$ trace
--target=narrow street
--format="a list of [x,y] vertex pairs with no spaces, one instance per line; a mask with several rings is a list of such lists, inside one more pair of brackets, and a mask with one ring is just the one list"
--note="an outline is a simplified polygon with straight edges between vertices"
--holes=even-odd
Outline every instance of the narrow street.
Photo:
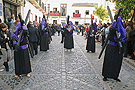
[[123,62],[119,78],[121,79],[121,82],[117,82],[112,79],[108,79],[110,80],[105,82],[101,79],[103,78],[101,73],[102,69],[104,55],[104,53],[99,61],[98,56],[101,50],[101,46],[100,43],[96,43],[96,52],[94,53],[87,53],[86,50],[86,41],[84,37],[80,35],[77,35],[75,31],[74,36],[74,47],[73,52],[67,51],[63,48],[63,44],[60,43],[61,39],[61,34],[59,37],[56,33],[55,36],[52,36],[53,41],[51,42],[49,51],[45,52],[43,51],[39,51],[38,55],[34,56],[34,58],[31,58],[32,72],[30,73],[31,77],[27,78],[28,77],[22,75],[21,77],[15,78],[14,61],[15,60],[11,60],[9,63],[9,72],[4,71],[6,70],[0,72],[0,90],[135,90],[135,68],[128,64],[127,62],[123,61]]

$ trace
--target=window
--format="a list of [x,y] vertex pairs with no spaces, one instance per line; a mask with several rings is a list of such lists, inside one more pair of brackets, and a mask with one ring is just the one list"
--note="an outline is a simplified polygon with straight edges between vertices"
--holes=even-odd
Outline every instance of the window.
[[42,1],[42,9],[44,9],[44,3]]
[[38,2],[38,0],[35,1]]
[[45,11],[46,13],[46,3],[44,9]]
[[88,15],[89,15],[89,10],[86,10],[85,14]]
[[4,22],[7,22],[9,17],[12,17],[10,16],[14,14],[16,20],[17,16],[17,6],[11,4],[6,2],[3,3],[4,8],[3,9],[4,18]]
[[60,7],[61,16],[66,16],[67,6],[67,4],[61,4]]
[[39,0],[39,4],[41,7],[41,0]]
[[65,20],[61,20],[61,24],[65,23],[66,21]]
[[75,21],[75,25],[78,25],[78,21]]
[[53,8],[53,11],[54,13],[57,12],[57,8]]
[[75,10],[75,14],[79,14],[79,10]]
[[41,17],[39,17],[39,24],[41,21]]
[[48,4],[48,14],[50,11],[50,4]]

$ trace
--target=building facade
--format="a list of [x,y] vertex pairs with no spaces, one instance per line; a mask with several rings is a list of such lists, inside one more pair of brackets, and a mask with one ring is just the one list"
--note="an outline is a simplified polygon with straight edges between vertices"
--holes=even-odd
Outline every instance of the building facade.
[[[77,25],[78,24],[90,24],[91,22],[91,14],[92,16],[95,10],[94,6],[96,5],[99,6],[101,5],[106,6],[108,5],[111,6],[112,4],[108,2],[105,2],[105,0],[100,0],[102,1],[98,2],[99,0],[65,0],[0,0],[0,18],[1,18],[3,22],[7,22],[7,20],[13,13],[16,19],[19,12],[20,13],[21,13],[24,20],[26,16],[29,9],[31,10],[31,15],[30,13],[29,21],[35,21],[35,20],[40,23],[41,19],[42,21],[43,13],[45,13],[47,19],[49,24],[58,23],[56,24],[66,23],[67,16],[69,15],[72,22]],[[93,17],[95,18],[94,20],[98,22],[99,20],[100,19],[96,16]],[[110,7],[111,9],[112,10],[114,8]]]
[[23,19],[25,19],[26,16],[29,9],[31,10],[30,16],[28,20],[29,21],[33,21],[37,20],[35,21],[40,22],[43,16],[43,14],[41,13],[45,12],[45,7],[43,6],[45,6],[44,2],[45,4],[44,0],[1,0],[0,5],[0,9],[2,8],[2,10],[0,10],[0,14],[0,18],[2,18],[3,22],[7,22],[8,18],[12,16],[14,14],[16,20],[18,13],[21,13]]
[[[90,0],[47,0],[46,4],[45,2],[46,6],[45,5],[46,9],[46,12],[45,10],[46,16],[48,13],[49,19],[48,17],[48,22],[51,24],[55,23],[60,24],[66,22],[66,18],[69,14],[70,18],[70,19],[74,24],[78,25],[76,24],[91,24],[91,15],[93,15],[95,10],[94,6],[96,5],[98,6],[102,5],[103,6],[111,5],[111,3],[107,2],[104,1],[106,0],[101,0],[99,3],[99,0],[92,0],[94,1]],[[96,16],[94,16],[94,21],[98,22],[99,20],[100,19]],[[111,9],[112,11],[112,6]]]
[[[56,23],[58,24],[65,23],[68,15],[70,16],[70,20],[75,24],[77,25],[80,24],[90,24],[91,20],[91,14],[92,16],[95,10],[94,6],[97,5],[98,7],[98,2],[94,2],[88,1],[90,2],[81,1],[77,1],[73,0],[75,1],[73,3],[72,0],[62,0],[64,1],[58,0],[49,0],[46,5],[46,6],[48,10],[46,10],[46,13],[50,15],[49,16],[48,22],[51,24]],[[99,19],[96,16],[95,15],[95,20]]]

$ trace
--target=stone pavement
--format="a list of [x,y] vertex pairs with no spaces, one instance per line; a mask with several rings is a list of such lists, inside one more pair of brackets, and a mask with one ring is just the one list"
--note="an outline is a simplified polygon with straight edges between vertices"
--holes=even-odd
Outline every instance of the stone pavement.
[[15,78],[14,65],[14,60],[9,61],[10,71],[8,72],[4,71],[0,72],[0,90],[135,90],[135,68],[129,64],[127,62],[123,61],[122,67],[119,78],[120,78],[122,82],[117,82],[112,79],[110,79],[106,82],[102,81],[103,76],[102,78],[101,71],[102,73],[103,55],[99,61],[98,56],[101,49],[100,43],[96,43],[96,52],[94,53],[87,53],[85,47],[86,49],[86,41],[83,36],[78,35],[77,36],[75,32],[74,37],[74,47],[73,52],[67,51],[64,50],[63,46],[64,45],[60,43],[61,39],[61,36],[56,36],[58,35],[53,36],[53,40],[51,44],[50,45],[50,50],[46,52],[40,51],[38,55],[34,56],[35,57],[31,59],[32,71],[30,74],[31,75],[30,79],[23,75],[21,77]]

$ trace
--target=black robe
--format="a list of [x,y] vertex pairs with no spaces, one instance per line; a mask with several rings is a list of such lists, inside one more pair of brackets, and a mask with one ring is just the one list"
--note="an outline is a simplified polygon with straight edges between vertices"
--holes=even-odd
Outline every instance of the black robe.
[[[88,37],[86,46],[86,50],[89,51],[95,52],[95,38],[96,30],[93,31],[91,28],[90,26],[88,33]],[[94,36],[92,37],[90,37],[90,33],[92,33],[93,32]]]
[[[42,28],[39,30],[41,31],[40,42],[40,51],[45,51],[49,50],[49,39],[48,30],[44,30],[46,31],[42,30]],[[45,28],[49,27],[47,26],[49,25],[45,24]]]
[[122,49],[120,53],[119,52],[119,47],[117,46],[115,46],[108,44],[106,48],[104,59],[103,67],[102,71],[102,75],[107,78],[118,78],[120,71],[122,63],[123,55]]
[[64,32],[65,33],[64,46],[64,48],[69,49],[75,48],[74,47],[73,34],[73,29],[71,29],[70,33],[66,28]]
[[27,74],[31,72],[31,66],[30,59],[28,51],[28,47],[27,49],[23,49],[18,52],[16,51],[14,51],[14,59],[15,69],[15,73],[16,75]]

